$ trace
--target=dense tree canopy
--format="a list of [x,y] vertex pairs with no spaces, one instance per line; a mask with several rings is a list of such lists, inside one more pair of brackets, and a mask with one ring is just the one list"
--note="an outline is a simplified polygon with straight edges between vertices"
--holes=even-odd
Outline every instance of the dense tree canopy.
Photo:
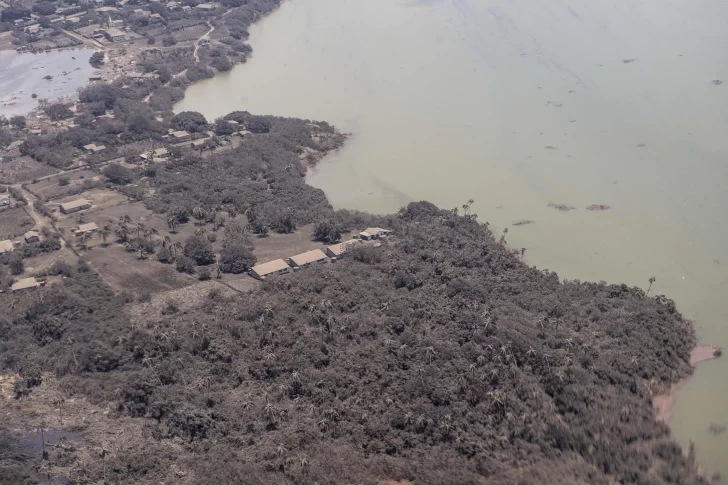
[[172,127],[176,130],[184,130],[190,133],[197,133],[206,130],[208,124],[206,119],[200,112],[185,111],[177,114],[171,119]]

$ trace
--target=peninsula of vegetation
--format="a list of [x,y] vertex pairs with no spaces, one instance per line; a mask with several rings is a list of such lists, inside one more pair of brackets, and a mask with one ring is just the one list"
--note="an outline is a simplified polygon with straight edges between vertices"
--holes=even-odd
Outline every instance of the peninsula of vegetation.
[[[306,169],[343,143],[345,137],[325,122],[266,116],[239,111],[212,121],[195,112],[170,112],[188,84],[244,61],[251,49],[245,43],[248,25],[276,8],[278,1],[252,0],[208,4],[106,0],[102,2],[0,2],[0,27],[23,49],[37,50],[32,44],[64,35],[103,50],[91,59],[102,71],[74,100],[40,103],[36,117],[13,116],[0,122],[0,401],[0,483],[217,484],[221,483],[302,484],[382,483],[449,484],[704,484],[691,449],[685,454],[655,415],[652,398],[692,372],[693,328],[667,297],[624,286],[559,280],[558,274],[533,268],[465,204],[460,212],[417,201],[386,217],[332,208],[323,192],[305,184]],[[250,268],[287,258],[284,274],[262,276]],[[104,33],[85,35],[71,24],[100,25]],[[327,257],[296,259],[295,255],[329,249]],[[331,248],[366,229],[364,241]],[[197,38],[182,32],[203,26]]]

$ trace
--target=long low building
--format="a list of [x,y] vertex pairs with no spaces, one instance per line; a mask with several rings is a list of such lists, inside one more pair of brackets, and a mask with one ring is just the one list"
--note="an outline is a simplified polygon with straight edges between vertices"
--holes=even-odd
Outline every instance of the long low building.
[[60,204],[60,211],[65,214],[68,214],[82,210],[88,209],[91,207],[91,203],[85,199],[78,199],[73,201]]
[[92,234],[98,231],[98,227],[96,223],[92,222],[91,223],[81,224],[74,230],[74,234],[78,237],[82,236],[84,234]]
[[290,272],[291,268],[283,259],[279,259],[271,261],[255,266],[250,269],[250,275],[260,280],[262,280],[269,276],[288,273]]
[[359,238],[365,240],[370,240],[377,239],[383,237],[389,236],[393,232],[392,230],[384,229],[376,227],[367,228],[359,234]]
[[11,291],[14,293],[37,289],[41,284],[33,276],[28,278],[21,279],[14,283],[11,287]]
[[322,264],[328,262],[328,258],[326,254],[320,249],[315,249],[289,258],[289,264],[295,268],[299,268],[313,264]]
[[330,246],[325,249],[327,255],[332,258],[338,258],[342,257],[345,252],[361,243],[360,239],[352,239],[347,241],[346,241]]

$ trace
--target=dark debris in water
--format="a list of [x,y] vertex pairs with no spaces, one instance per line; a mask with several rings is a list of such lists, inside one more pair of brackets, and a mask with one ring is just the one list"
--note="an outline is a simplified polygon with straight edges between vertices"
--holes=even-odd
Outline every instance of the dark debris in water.
[[536,221],[528,220],[522,220],[513,223],[513,226],[518,226],[531,224],[535,222]]
[[601,204],[593,204],[589,206],[585,209],[592,211],[604,211],[609,209],[610,207],[609,205]]
[[723,425],[713,423],[709,425],[708,430],[711,434],[715,435],[719,435],[725,433],[727,427]]
[[624,59],[621,61],[625,64],[628,64],[636,61],[638,59],[634,58],[630,58],[632,59]]
[[712,79],[711,84],[716,85],[722,85],[724,81],[722,80],[713,80]]
[[548,207],[558,209],[556,210],[563,211],[568,211],[575,210],[576,208],[567,204],[559,204],[551,202],[548,205]]

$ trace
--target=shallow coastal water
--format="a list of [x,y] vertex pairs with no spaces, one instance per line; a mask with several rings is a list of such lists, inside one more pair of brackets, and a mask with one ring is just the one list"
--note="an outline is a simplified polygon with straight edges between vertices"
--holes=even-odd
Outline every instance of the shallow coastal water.
[[[19,114],[25,114],[37,106],[39,98],[51,101],[75,94],[78,88],[87,83],[89,75],[94,71],[88,61],[93,51],[88,49],[67,49],[33,54],[31,53],[0,52],[0,114],[8,117]],[[37,94],[37,99],[32,98],[33,93]],[[52,76],[50,80],[43,77]]]
[[[724,346],[728,343],[728,312],[723,300],[728,291],[728,231],[724,213],[728,205],[728,142],[728,50],[728,4],[712,0],[596,1],[581,5],[557,0],[291,0],[250,30],[254,55],[247,64],[191,87],[176,110],[195,110],[213,118],[234,110],[325,120],[352,134],[343,150],[322,160],[308,181],[325,190],[334,206],[389,213],[412,200],[426,199],[444,207],[457,207],[475,198],[474,210],[498,232],[508,227],[508,242],[516,248],[525,247],[527,262],[557,271],[562,278],[622,282],[647,288],[650,276],[657,278],[652,290],[675,299],[682,313],[694,319],[702,343]],[[706,469],[728,474],[728,434],[717,436],[708,432],[710,424],[728,424],[728,359],[700,363],[695,377],[682,386],[669,421],[676,437],[684,444],[692,440]],[[608,211],[586,211],[590,204],[609,204]],[[576,209],[561,212],[547,204],[568,204]],[[524,219],[534,223],[513,226]]]

